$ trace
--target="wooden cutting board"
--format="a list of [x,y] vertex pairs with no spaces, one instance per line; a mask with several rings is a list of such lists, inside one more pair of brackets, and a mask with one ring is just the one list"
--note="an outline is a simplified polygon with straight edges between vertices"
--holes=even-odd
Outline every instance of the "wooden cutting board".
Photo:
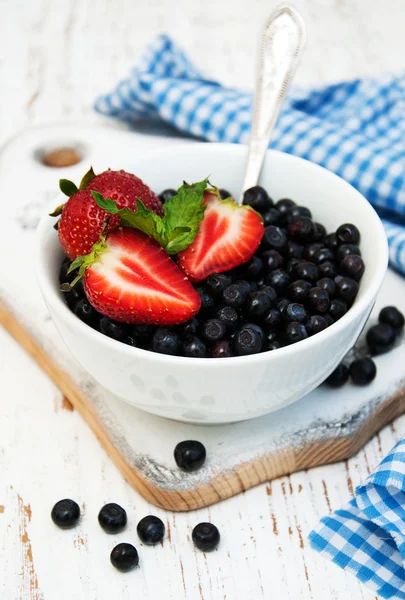
[[[31,130],[14,139],[0,154],[0,191],[7,223],[0,241],[0,254],[3,258],[0,275],[0,322],[44,370],[83,417],[124,476],[148,501],[169,510],[191,510],[212,504],[261,483],[295,471],[344,459],[355,454],[374,433],[391,420],[405,411],[405,343],[402,338],[393,351],[376,359],[378,374],[372,385],[361,389],[349,384],[338,391],[322,387],[289,407],[255,420],[228,425],[200,426],[166,420],[137,410],[111,395],[86,374],[70,355],[56,331],[37,287],[33,270],[34,231],[40,215],[46,210],[56,191],[57,180],[62,175],[76,180],[91,161],[96,169],[126,166],[132,154],[169,141],[158,137],[152,138],[129,132],[87,127],[54,126]],[[187,474],[178,470],[173,460],[173,449],[178,442],[187,439],[198,439],[206,445],[208,458],[205,466],[197,473]],[[46,167],[37,160],[41,148],[76,144],[86,156],[81,164],[68,168]],[[371,319],[382,306],[395,303],[405,313],[405,280],[389,271]],[[30,182],[31,195],[16,194],[14,182],[23,170]],[[13,200],[4,204],[5,197]]]

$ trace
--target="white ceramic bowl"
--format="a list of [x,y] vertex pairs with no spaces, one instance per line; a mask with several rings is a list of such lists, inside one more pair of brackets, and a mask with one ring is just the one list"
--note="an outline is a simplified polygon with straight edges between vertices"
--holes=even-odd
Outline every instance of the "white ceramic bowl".
[[[71,353],[92,376],[115,395],[148,412],[182,421],[205,423],[225,423],[253,418],[278,409],[298,399],[318,386],[335,368],[357,339],[372,308],[386,270],[388,256],[386,236],[378,216],[362,195],[342,179],[312,163],[284,153],[268,151],[260,182],[274,198],[289,197],[311,209],[316,220],[322,222],[331,232],[344,222],[353,222],[361,230],[361,250],[367,267],[355,303],[343,318],[319,334],[287,347],[274,351],[251,356],[222,359],[197,359],[168,356],[130,347],[107,337],[85,325],[64,304],[58,289],[58,273],[62,256],[52,219],[45,215],[39,226],[38,237],[37,272],[41,289],[55,324]],[[184,179],[189,182],[198,181],[209,175],[212,183],[237,195],[241,188],[247,148],[239,145],[195,143],[163,149],[144,156],[132,157],[124,167],[134,172],[158,192],[169,187],[178,187]]]

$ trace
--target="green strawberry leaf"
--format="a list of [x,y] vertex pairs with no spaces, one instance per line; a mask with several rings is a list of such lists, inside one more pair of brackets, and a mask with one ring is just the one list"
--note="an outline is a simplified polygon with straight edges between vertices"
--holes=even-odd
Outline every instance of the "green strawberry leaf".
[[96,176],[93,170],[92,165],[89,170],[83,177],[79,185],[79,190],[83,190],[87,188],[88,185],[92,179]]
[[122,226],[136,228],[151,236],[171,255],[177,254],[188,247],[194,240],[199,230],[199,226],[204,217],[205,206],[203,206],[204,192],[207,187],[208,178],[199,183],[191,184],[184,183],[178,191],[177,195],[171,198],[164,204],[164,214],[163,218],[147,208],[138,198],[137,203],[137,212],[127,208],[119,209],[114,200],[103,197],[99,192],[91,191],[94,199],[98,205],[111,215],[120,215]]
[[60,216],[62,212],[64,205],[65,204],[60,204],[62,205],[57,206],[52,213],[49,214],[49,216],[54,217]]
[[78,190],[77,186],[71,181],[66,179],[60,179],[59,182],[59,187],[62,192],[67,196],[70,198],[73,194],[75,194]]

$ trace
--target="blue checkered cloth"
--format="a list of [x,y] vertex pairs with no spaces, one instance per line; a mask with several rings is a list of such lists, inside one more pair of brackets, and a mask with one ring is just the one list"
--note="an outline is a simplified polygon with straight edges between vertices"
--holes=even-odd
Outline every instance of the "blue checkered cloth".
[[365,484],[356,489],[355,498],[344,508],[324,518],[315,530],[309,536],[312,547],[341,567],[350,571],[383,598],[399,600],[405,600],[405,440],[401,440],[380,464],[376,471],[366,480]]
[[[384,222],[389,243],[391,264],[405,274],[405,75],[398,76],[388,75],[375,79],[358,79],[314,89],[293,89],[286,100],[271,142],[271,147],[313,161],[334,172],[351,183],[372,203]],[[252,94],[226,87],[207,79],[196,69],[182,50],[166,35],[160,35],[149,47],[137,67],[112,92],[97,99],[94,108],[100,113],[129,122],[146,119],[163,121],[181,131],[209,141],[240,143],[248,143],[252,105]]]

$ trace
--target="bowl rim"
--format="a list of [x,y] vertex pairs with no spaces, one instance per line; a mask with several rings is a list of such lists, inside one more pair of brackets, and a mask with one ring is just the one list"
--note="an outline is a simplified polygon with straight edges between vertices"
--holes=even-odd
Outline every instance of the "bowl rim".
[[[46,302],[58,316],[70,328],[76,330],[78,335],[87,336],[111,349],[133,357],[147,358],[162,363],[171,363],[182,364],[186,367],[207,366],[212,370],[226,365],[240,367],[246,364],[266,362],[275,358],[280,359],[287,358],[295,352],[308,351],[316,344],[342,331],[371,304],[378,292],[384,278],[388,262],[388,244],[383,224],[372,206],[361,193],[349,183],[334,173],[311,161],[280,151],[269,149],[266,154],[280,155],[297,162],[304,163],[306,168],[324,172],[333,180],[340,180],[351,192],[356,194],[360,202],[366,203],[370,216],[375,222],[376,248],[378,247],[376,268],[369,285],[341,319],[320,332],[296,343],[271,351],[251,355],[227,357],[220,360],[209,358],[199,358],[167,355],[127,345],[103,334],[78,319],[65,303],[55,287],[42,259],[43,244],[55,233],[48,213],[42,217],[36,230],[35,259],[35,269],[40,288]],[[142,161],[152,156],[156,157],[185,149],[189,152],[196,148],[203,151],[222,150],[226,153],[238,153],[246,152],[247,147],[241,144],[196,142],[165,146],[157,150],[152,150],[142,155]],[[59,193],[56,198],[56,204],[63,195]]]

